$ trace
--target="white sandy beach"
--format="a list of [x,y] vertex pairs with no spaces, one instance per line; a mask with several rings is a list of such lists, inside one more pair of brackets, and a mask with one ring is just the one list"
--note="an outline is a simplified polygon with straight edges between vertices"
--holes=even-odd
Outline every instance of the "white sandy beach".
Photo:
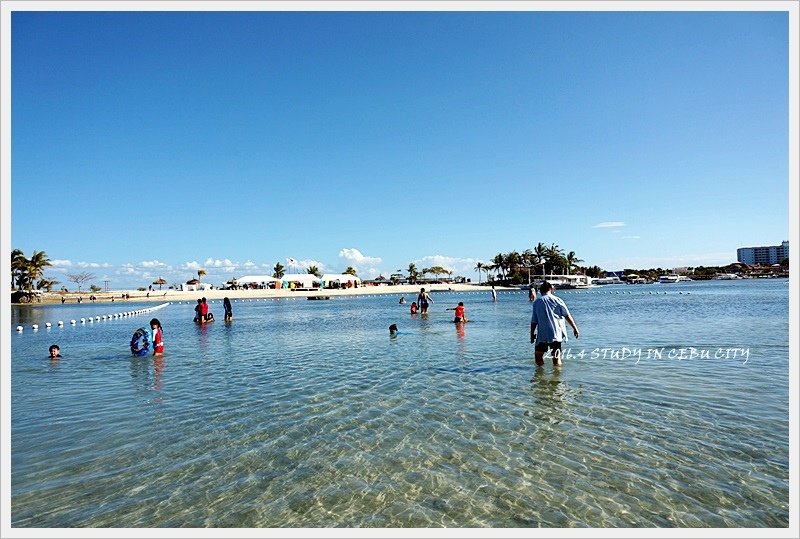
[[[87,292],[76,292],[64,293],[54,292],[42,294],[41,304],[60,303],[63,296],[66,304],[75,304],[80,296],[84,303],[89,302],[89,297],[94,295],[97,302],[113,302],[147,301],[159,302],[170,301],[192,301],[204,297],[210,300],[220,300],[226,297],[233,299],[280,298],[318,296],[371,295],[376,294],[392,294],[405,297],[408,302],[414,301],[421,288],[431,291],[485,291],[490,295],[491,287],[484,284],[473,283],[465,284],[445,284],[411,285],[398,285],[362,286],[357,288],[341,289],[298,290],[278,289],[223,290],[219,289],[195,291],[157,290],[150,292],[134,290],[121,290],[95,293]],[[512,289],[504,287],[496,287],[497,290]],[[129,295],[129,299],[122,299],[125,294]]]

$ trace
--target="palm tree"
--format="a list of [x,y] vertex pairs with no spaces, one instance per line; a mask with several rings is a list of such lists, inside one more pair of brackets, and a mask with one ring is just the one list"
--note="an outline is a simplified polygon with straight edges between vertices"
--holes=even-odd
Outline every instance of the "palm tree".
[[409,284],[415,284],[417,279],[419,275],[419,273],[415,264],[414,263],[410,263],[407,270],[408,272],[408,276]]
[[310,274],[314,275],[318,278],[322,276],[322,275],[317,266],[309,266],[307,269],[307,273]]
[[563,269],[566,265],[563,250],[556,244],[551,244],[551,247],[546,248],[546,252],[545,256],[552,272],[556,266]]
[[355,269],[351,266],[348,266],[344,273],[345,274],[353,275],[353,276],[357,277],[357,273]]
[[527,269],[528,277],[528,282],[530,285],[531,279],[531,269],[539,264],[539,260],[536,254],[530,249],[526,249],[521,255],[522,265]]
[[25,281],[28,264],[28,260],[20,249],[14,249],[11,254],[12,289],[16,285],[17,290],[21,290],[25,285]]
[[503,276],[505,272],[504,271],[506,267],[506,257],[502,253],[498,253],[492,260],[493,263],[492,268],[498,272],[498,275]]
[[285,274],[285,269],[283,265],[278,262],[277,262],[273,269],[274,269],[273,277],[279,279],[281,279]]
[[583,262],[583,260],[578,258],[574,251],[570,251],[565,258],[567,266],[567,274],[569,274],[570,270],[578,267],[578,263]]
[[[486,266],[483,264],[485,263],[478,261],[474,269],[475,270],[479,273],[479,285],[481,282],[481,272],[485,270],[486,270]],[[487,271],[487,279],[488,277],[488,269]]]
[[44,290],[51,293],[53,287],[57,284],[60,284],[60,282],[54,279],[41,278],[38,282],[36,288],[38,290]]
[[201,268],[197,270],[198,280],[200,282],[202,277],[207,275],[207,272],[203,269]]
[[440,266],[434,266],[430,268],[428,268],[427,272],[432,274],[436,276],[438,281],[438,276],[442,274],[447,274],[448,270]]
[[516,251],[512,251],[505,256],[505,263],[509,273],[519,274],[519,267],[522,263],[522,258],[520,254]]
[[547,247],[540,241],[534,249],[533,253],[536,266],[542,265],[542,277],[544,278],[546,272],[545,270],[545,266],[547,255]]
[[27,277],[26,289],[31,290],[33,285],[33,281],[41,279],[43,275],[44,268],[52,265],[49,259],[44,251],[38,251],[34,250],[32,255],[27,264]]

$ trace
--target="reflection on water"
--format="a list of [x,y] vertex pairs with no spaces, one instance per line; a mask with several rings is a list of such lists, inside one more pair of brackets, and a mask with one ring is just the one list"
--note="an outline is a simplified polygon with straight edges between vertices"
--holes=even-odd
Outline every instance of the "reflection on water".
[[[450,312],[411,316],[395,296],[318,301],[235,302],[233,323],[192,324],[192,305],[172,305],[158,313],[165,333],[165,356],[132,357],[127,346],[133,331],[150,320],[147,315],[43,332],[12,333],[12,525],[22,527],[120,526],[219,527],[543,527],[672,526],[765,527],[788,526],[788,291],[774,283],[688,283],[669,290],[690,290],[693,296],[572,293],[564,296],[583,333],[562,368],[534,368],[529,332],[530,306],[525,292],[502,295],[495,304],[487,294],[436,293],[443,303],[464,301],[470,312],[469,324],[453,324]],[[595,359],[575,355],[582,348],[662,345],[687,342],[699,347],[742,346],[750,348],[749,362],[721,360],[694,361]],[[38,323],[90,315],[85,305],[12,313],[12,322]],[[64,360],[50,363],[45,354],[52,341],[60,345]],[[759,338],[756,343],[741,334],[743,319]],[[398,323],[400,334],[387,338],[389,324]]]

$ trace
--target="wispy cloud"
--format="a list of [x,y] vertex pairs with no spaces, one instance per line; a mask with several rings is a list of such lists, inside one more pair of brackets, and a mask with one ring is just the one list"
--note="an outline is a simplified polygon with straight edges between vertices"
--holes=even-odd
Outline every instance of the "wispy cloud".
[[629,235],[627,236],[622,236],[621,240],[622,239],[631,239],[636,240],[640,239],[640,236],[638,235]]
[[591,228],[617,228],[626,226],[625,222],[617,221],[605,221],[607,222],[602,222],[595,225]]

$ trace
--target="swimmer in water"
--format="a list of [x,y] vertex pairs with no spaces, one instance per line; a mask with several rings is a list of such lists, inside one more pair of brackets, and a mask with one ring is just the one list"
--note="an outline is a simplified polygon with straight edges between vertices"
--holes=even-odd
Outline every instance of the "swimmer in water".
[[60,354],[60,349],[58,345],[54,344],[49,347],[49,358],[52,359],[61,359],[62,357]]

